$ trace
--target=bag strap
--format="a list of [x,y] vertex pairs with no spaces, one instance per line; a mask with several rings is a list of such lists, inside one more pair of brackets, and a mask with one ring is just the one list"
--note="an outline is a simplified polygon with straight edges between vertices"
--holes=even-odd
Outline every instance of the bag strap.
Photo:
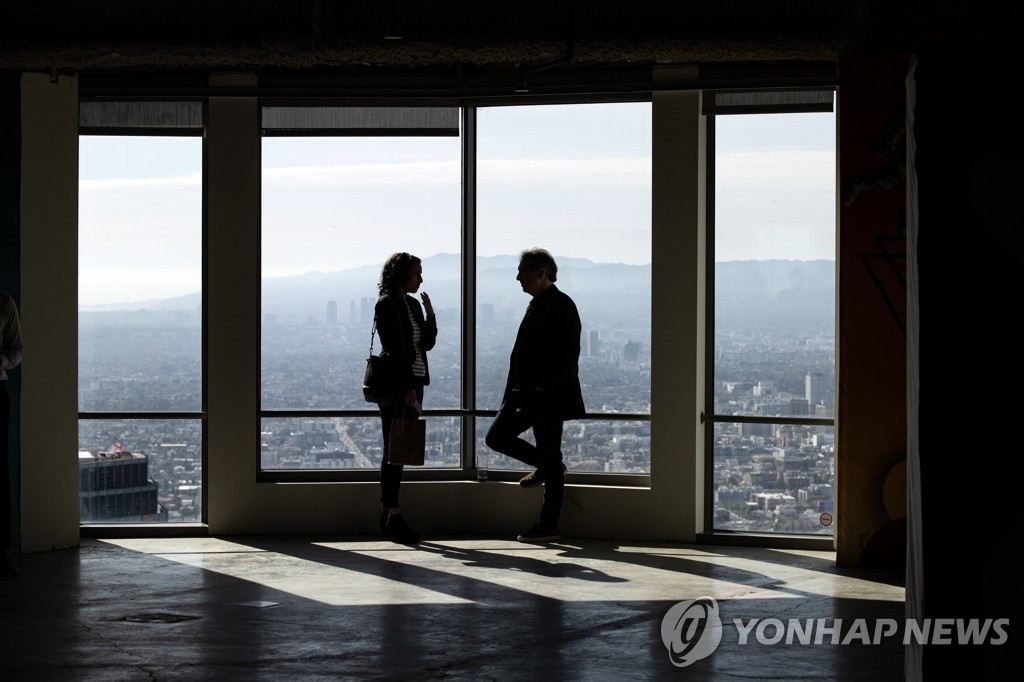
[[[371,356],[373,353],[374,336],[376,331],[377,321],[376,310],[374,314],[373,325],[371,331],[371,340],[369,352]],[[401,316],[396,303],[395,307],[397,320],[399,324],[398,327],[401,333],[402,325]],[[404,354],[404,339],[400,332],[400,341]]]

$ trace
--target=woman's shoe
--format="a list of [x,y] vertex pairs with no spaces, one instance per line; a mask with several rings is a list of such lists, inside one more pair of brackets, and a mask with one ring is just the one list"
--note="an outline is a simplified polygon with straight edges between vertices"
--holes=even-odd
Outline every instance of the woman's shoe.
[[419,541],[420,533],[412,529],[408,524],[406,517],[400,513],[395,515],[389,515],[386,522],[386,534],[391,541],[400,544],[415,544]]

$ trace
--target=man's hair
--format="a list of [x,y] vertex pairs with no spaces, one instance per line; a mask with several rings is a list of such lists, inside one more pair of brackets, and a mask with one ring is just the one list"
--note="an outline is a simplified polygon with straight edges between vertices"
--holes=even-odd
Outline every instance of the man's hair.
[[557,281],[557,266],[553,257],[547,250],[535,247],[521,252],[520,257],[520,264],[525,266],[529,269],[544,268],[548,279],[552,282]]

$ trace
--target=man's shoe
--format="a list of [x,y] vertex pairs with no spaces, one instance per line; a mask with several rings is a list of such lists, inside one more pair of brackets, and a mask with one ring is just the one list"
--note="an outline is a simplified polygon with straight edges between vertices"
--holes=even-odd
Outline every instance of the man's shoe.
[[[536,469],[519,480],[520,486],[524,488],[532,488],[543,483],[545,477],[541,469]],[[562,466],[563,474],[567,474],[567,467],[563,462]]]
[[388,510],[384,509],[379,519],[379,524],[381,532],[386,535],[386,526],[389,514]]
[[414,530],[408,525],[406,517],[400,513],[395,515],[389,515],[386,524],[386,533],[390,541],[400,544],[415,544],[419,541],[420,533]]
[[517,536],[518,542],[550,542],[560,540],[560,532],[556,523],[548,523],[539,521],[530,528]]

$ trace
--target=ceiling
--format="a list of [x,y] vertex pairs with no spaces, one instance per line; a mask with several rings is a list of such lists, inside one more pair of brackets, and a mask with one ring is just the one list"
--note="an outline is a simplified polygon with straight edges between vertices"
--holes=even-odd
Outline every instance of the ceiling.
[[771,65],[837,64],[842,54],[867,51],[910,51],[919,40],[996,35],[1012,23],[1015,3],[986,0],[970,2],[907,0],[89,0],[8,0],[0,5],[0,69],[98,75],[171,72],[244,71],[295,75],[332,73],[377,74],[454,69],[484,74],[492,81],[576,70],[684,65],[703,67],[726,64]]

